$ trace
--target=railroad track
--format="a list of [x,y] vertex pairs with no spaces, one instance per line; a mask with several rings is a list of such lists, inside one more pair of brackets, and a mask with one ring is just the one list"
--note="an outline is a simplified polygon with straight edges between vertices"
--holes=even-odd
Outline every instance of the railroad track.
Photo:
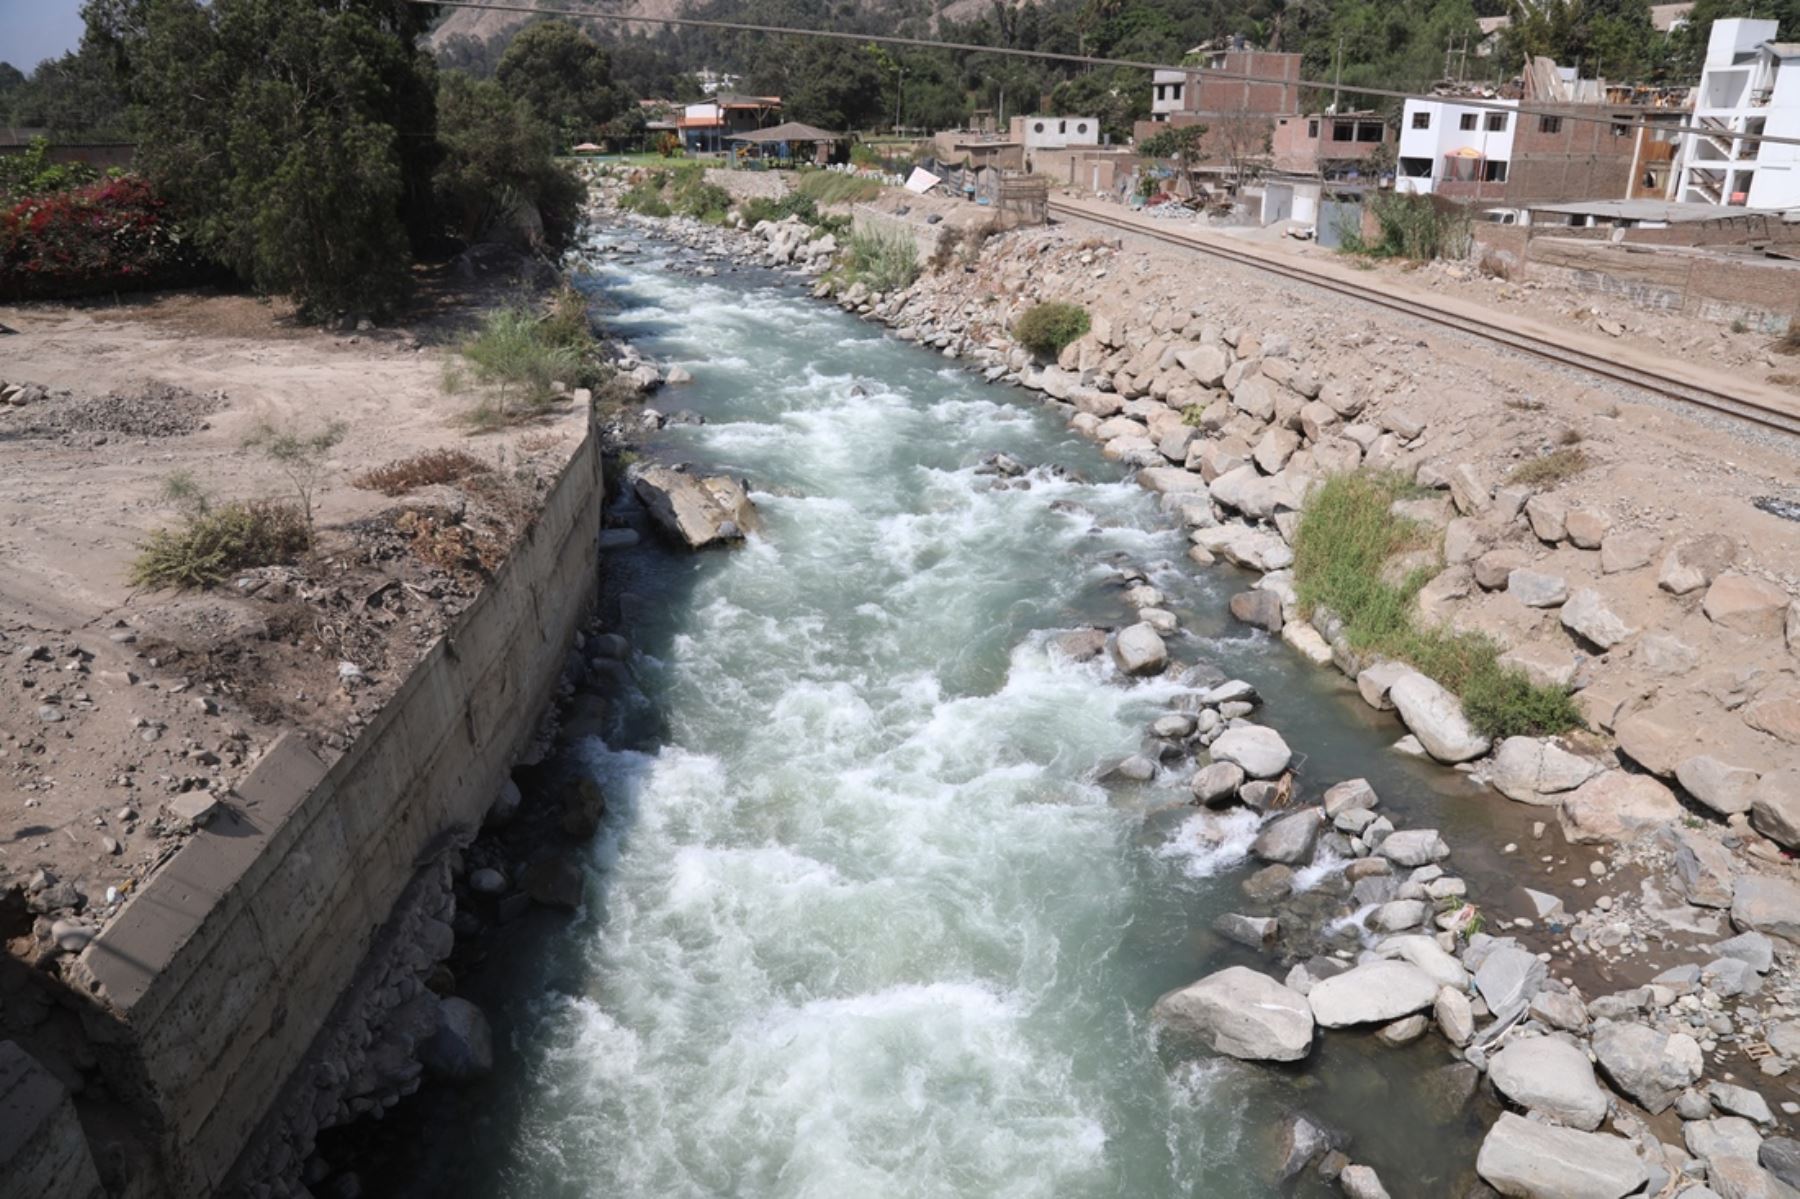
[[1725,392],[1564,344],[1514,328],[1351,282],[1295,262],[1281,260],[1207,239],[1186,236],[1180,231],[1051,198],[1049,214],[1064,220],[1080,220],[1163,242],[1316,287],[1422,321],[1481,338],[1533,356],[1680,402],[1701,407],[1795,437],[1800,437],[1800,402],[1788,405]]

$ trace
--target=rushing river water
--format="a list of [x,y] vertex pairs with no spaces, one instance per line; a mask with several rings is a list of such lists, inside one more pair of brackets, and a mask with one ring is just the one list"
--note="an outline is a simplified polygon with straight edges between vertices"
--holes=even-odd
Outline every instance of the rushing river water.
[[[1148,567],[1184,624],[1171,650],[1253,680],[1270,700],[1261,714],[1302,752],[1306,793],[1361,774],[1411,823],[1436,823],[1461,849],[1487,817],[1450,776],[1390,752],[1398,726],[1345,698],[1341,679],[1296,664],[1280,645],[1228,621],[1223,599],[1243,581],[1226,570],[1196,574],[1155,502],[1023,392],[987,386],[955,365],[753,272],[703,279],[665,269],[670,250],[590,275],[614,329],[696,377],[654,401],[704,413],[706,425],[669,428],[650,451],[750,479],[764,524],[742,549],[687,556],[647,543],[607,557],[606,603],[634,643],[636,688],[578,750],[611,800],[582,913],[484,985],[503,1040],[503,1077],[466,1104],[429,1168],[407,1167],[419,1193],[519,1197],[1121,1197],[1266,1195],[1279,1115],[1300,1109],[1352,1135],[1351,1157],[1377,1166],[1396,1197],[1459,1193],[1476,1117],[1423,1080],[1451,1060],[1435,1037],[1399,1051],[1334,1033],[1303,1070],[1253,1068],[1160,1046],[1145,1015],[1159,993],[1254,955],[1211,934],[1212,917],[1239,907],[1254,817],[1196,813],[1180,788],[1102,786],[1098,769],[1135,749],[1180,688],[1166,680],[1124,684],[1104,662],[1073,664],[1047,650],[1050,635],[1085,621],[1122,623],[1117,563]],[[988,450],[1081,473],[1081,482],[1034,470],[1029,489],[1004,489],[975,468]]]

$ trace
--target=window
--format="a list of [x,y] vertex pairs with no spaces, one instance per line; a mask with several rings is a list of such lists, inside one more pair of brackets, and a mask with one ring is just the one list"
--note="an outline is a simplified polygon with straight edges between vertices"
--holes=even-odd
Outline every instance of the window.
[[1156,84],[1154,90],[1154,99],[1158,102],[1165,100],[1166,85]]
[[1485,129],[1490,132],[1503,132],[1507,129],[1508,113],[1489,113],[1486,117]]
[[1431,174],[1432,159],[1421,157],[1403,157],[1398,160],[1398,173],[1402,176],[1410,178],[1429,178]]
[[1356,141],[1360,143],[1380,143],[1383,139],[1384,126],[1378,122],[1359,122],[1356,127]]
[[1042,121],[1034,123],[1033,132],[1041,134],[1045,132],[1045,125]]
[[1170,86],[1173,100],[1180,102],[1183,96],[1184,84],[1178,83]]
[[1319,135],[1320,124],[1318,120],[1313,119],[1308,121],[1307,129],[1308,129],[1307,135],[1309,139],[1317,139]]
[[1076,133],[1079,135],[1085,135],[1086,131],[1086,126],[1085,122],[1079,122],[1076,127]]
[[1557,116],[1540,116],[1538,124],[1538,132],[1544,134],[1558,134],[1561,129],[1561,118]]
[[1459,128],[1463,131],[1473,131],[1477,129],[1478,123],[1478,114],[1474,113],[1466,113],[1461,115]]
[[1508,163],[1504,161],[1496,161],[1490,160],[1483,163],[1481,177],[1483,182],[1506,183]]
[[1058,130],[1059,134],[1067,134],[1067,121],[1058,121]]
[[1427,111],[1417,111],[1412,114],[1411,125],[1412,129],[1429,129],[1431,125],[1431,113]]
[[1335,121],[1332,127],[1332,142],[1349,142],[1353,140],[1355,132],[1355,127],[1351,122]]
[[1629,135],[1630,131],[1630,127],[1628,123],[1614,121],[1611,125],[1611,132],[1613,137],[1625,137]]

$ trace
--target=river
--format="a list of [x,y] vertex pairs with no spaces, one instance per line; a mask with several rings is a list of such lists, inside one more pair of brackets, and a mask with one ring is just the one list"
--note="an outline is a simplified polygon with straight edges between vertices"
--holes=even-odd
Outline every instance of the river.
[[[1118,565],[1147,568],[1183,623],[1170,649],[1254,682],[1269,702],[1260,714],[1299,750],[1306,794],[1360,774],[1410,823],[1442,827],[1466,875],[1503,868],[1462,846],[1490,839],[1488,806],[1452,774],[1393,753],[1398,724],[1361,706],[1340,677],[1299,664],[1281,644],[1230,622],[1224,601],[1244,580],[1229,569],[1195,571],[1157,503],[1025,392],[996,386],[757,271],[702,278],[667,268],[681,252],[654,248],[585,277],[613,329],[695,377],[653,401],[702,413],[705,425],[671,425],[645,452],[747,477],[764,524],[743,548],[690,556],[647,541],[607,556],[603,603],[635,645],[635,685],[577,751],[610,797],[581,915],[530,939],[477,985],[503,1041],[501,1077],[434,1123],[461,1122],[404,1167],[416,1193],[537,1199],[712,1196],[1125,1197],[1266,1195],[1280,1115],[1300,1109],[1352,1136],[1349,1156],[1377,1167],[1396,1199],[1461,1193],[1480,1116],[1444,1091],[1449,1053],[1435,1036],[1393,1051],[1364,1036],[1328,1034],[1305,1070],[1254,1068],[1161,1046],[1145,1015],[1159,993],[1258,956],[1209,932],[1212,917],[1239,908],[1254,815],[1197,813],[1181,788],[1097,783],[1102,766],[1132,752],[1182,688],[1165,680],[1124,684],[1105,662],[1069,663],[1046,646],[1053,633],[1087,621],[1124,623]],[[1027,487],[1004,487],[977,467],[996,449],[1035,465]]]

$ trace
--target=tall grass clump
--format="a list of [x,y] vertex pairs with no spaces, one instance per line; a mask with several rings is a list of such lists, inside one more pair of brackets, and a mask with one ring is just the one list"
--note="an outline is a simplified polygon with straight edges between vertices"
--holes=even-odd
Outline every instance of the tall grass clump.
[[1383,567],[1397,554],[1434,546],[1436,536],[1426,527],[1393,514],[1391,504],[1410,489],[1399,476],[1358,472],[1335,476],[1321,484],[1310,497],[1295,536],[1294,580],[1302,607],[1309,615],[1324,608],[1341,620],[1352,649],[1407,662],[1461,697],[1464,713],[1473,727],[1490,738],[1561,733],[1580,724],[1579,713],[1568,689],[1534,684],[1520,671],[1499,664],[1499,647],[1485,635],[1423,624],[1416,608],[1417,595],[1434,571],[1429,567],[1416,568],[1399,581],[1384,576]]
[[890,229],[852,233],[840,267],[844,276],[850,282],[861,282],[874,291],[887,292],[906,287],[916,279],[919,273],[917,243],[910,234]]
[[865,202],[877,199],[884,187],[878,180],[837,171],[802,171],[792,187],[795,192],[811,199],[818,205]]
[[1014,322],[1013,337],[1034,354],[1042,358],[1054,358],[1069,344],[1085,334],[1090,328],[1090,316],[1081,306],[1061,301],[1047,301],[1033,305]]
[[477,380],[492,388],[469,414],[469,422],[479,429],[492,429],[542,414],[555,395],[554,383],[574,379],[581,367],[581,355],[574,346],[552,340],[544,321],[521,305],[508,305],[492,310],[484,317],[481,328],[461,349]]
[[1360,227],[1342,229],[1342,247],[1346,252],[1379,258],[1397,258],[1422,262],[1437,259],[1461,259],[1468,256],[1473,246],[1472,224],[1468,209],[1460,204],[1429,195],[1378,192],[1369,194],[1365,202],[1378,227],[1373,240],[1364,237]]

